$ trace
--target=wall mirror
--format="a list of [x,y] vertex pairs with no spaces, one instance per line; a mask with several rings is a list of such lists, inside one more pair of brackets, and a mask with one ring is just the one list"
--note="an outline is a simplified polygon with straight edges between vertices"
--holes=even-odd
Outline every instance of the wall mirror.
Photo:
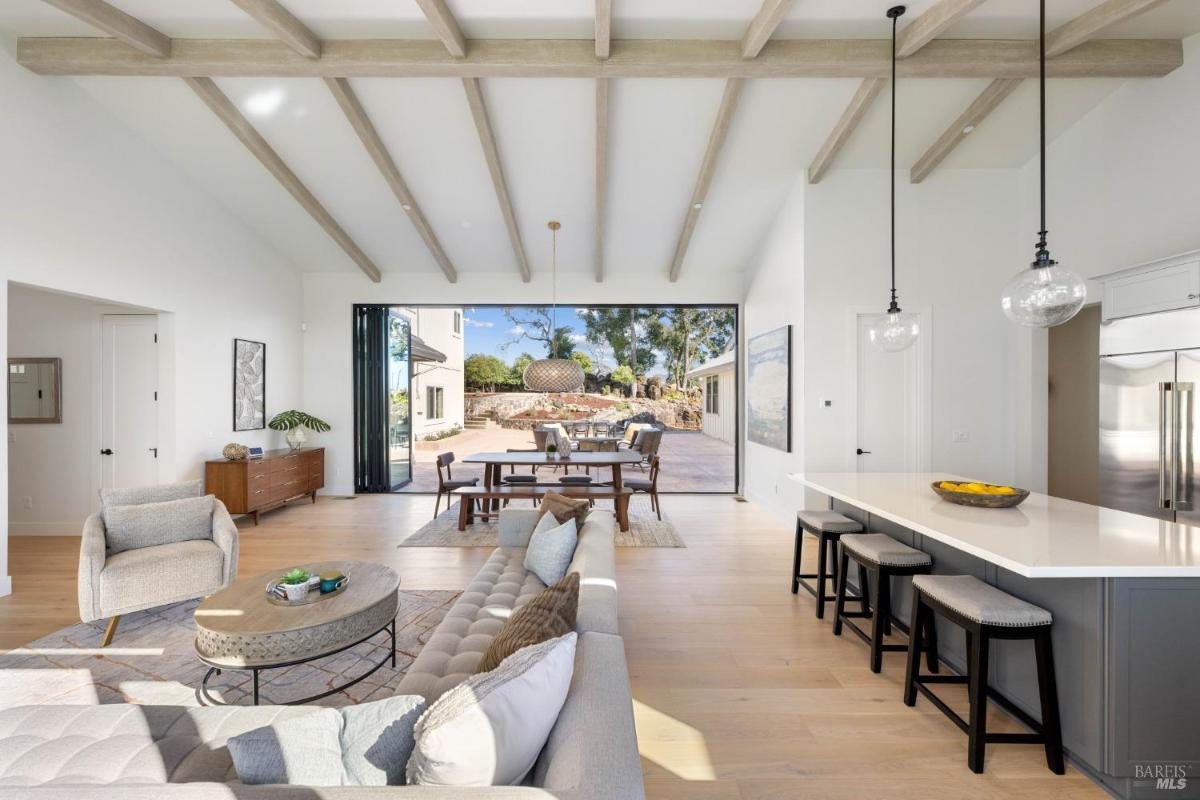
[[8,362],[8,422],[24,424],[35,423],[62,423],[61,401],[61,359],[56,357],[36,358],[9,357]]

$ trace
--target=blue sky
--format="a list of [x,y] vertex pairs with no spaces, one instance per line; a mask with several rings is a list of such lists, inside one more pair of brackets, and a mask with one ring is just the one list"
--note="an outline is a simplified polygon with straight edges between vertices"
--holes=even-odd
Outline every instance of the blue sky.
[[[521,352],[528,352],[536,358],[546,356],[544,344],[523,339],[504,348],[504,344],[519,338],[519,333],[513,323],[508,320],[500,307],[475,308],[469,307],[464,310],[465,340],[465,351],[467,355],[478,353],[496,356],[509,365]],[[557,323],[559,327],[569,327],[577,339],[576,348],[595,357],[594,348],[584,340],[585,327],[575,307],[560,306],[557,310]],[[612,365],[611,353],[599,354]],[[525,316],[523,309],[517,309],[519,316]]]

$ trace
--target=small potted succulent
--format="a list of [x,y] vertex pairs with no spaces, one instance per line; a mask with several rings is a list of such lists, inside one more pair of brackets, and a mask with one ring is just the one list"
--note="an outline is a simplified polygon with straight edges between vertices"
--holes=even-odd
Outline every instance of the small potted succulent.
[[305,412],[294,410],[287,410],[274,416],[268,424],[271,429],[279,431],[286,431],[286,438],[290,448],[294,450],[299,450],[307,440],[305,429],[317,432],[327,432],[331,430],[331,426],[324,421]]
[[309,589],[310,573],[301,568],[294,568],[283,575],[280,579],[280,583],[284,588],[288,602],[298,602],[306,599]]
[[559,460],[559,455],[557,451],[557,445],[554,443],[548,443],[546,446],[546,453],[548,457],[554,460]]

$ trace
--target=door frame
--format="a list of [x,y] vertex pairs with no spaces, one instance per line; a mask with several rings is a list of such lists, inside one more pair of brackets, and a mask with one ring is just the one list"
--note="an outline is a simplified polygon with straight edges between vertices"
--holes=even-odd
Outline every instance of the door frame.
[[[931,306],[910,307],[910,311],[920,316],[921,326],[920,334],[915,344],[917,369],[916,383],[917,389],[915,422],[916,430],[911,433],[916,446],[913,472],[929,472],[931,467],[932,407],[932,342],[934,326]],[[852,306],[846,308],[845,329],[847,343],[844,378],[846,405],[844,436],[845,472],[857,472],[857,457],[853,451],[857,447],[858,409],[859,320],[863,317],[877,316],[881,313],[878,306]]]

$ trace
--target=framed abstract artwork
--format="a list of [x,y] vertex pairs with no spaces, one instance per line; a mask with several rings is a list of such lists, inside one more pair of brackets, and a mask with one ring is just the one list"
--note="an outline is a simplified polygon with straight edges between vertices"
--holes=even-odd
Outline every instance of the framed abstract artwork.
[[790,399],[791,390],[790,371],[790,348],[791,326],[788,325],[751,338],[747,341],[747,413],[747,440],[786,452],[791,452]]
[[233,375],[233,431],[259,430],[265,428],[265,343],[239,339],[234,339]]

